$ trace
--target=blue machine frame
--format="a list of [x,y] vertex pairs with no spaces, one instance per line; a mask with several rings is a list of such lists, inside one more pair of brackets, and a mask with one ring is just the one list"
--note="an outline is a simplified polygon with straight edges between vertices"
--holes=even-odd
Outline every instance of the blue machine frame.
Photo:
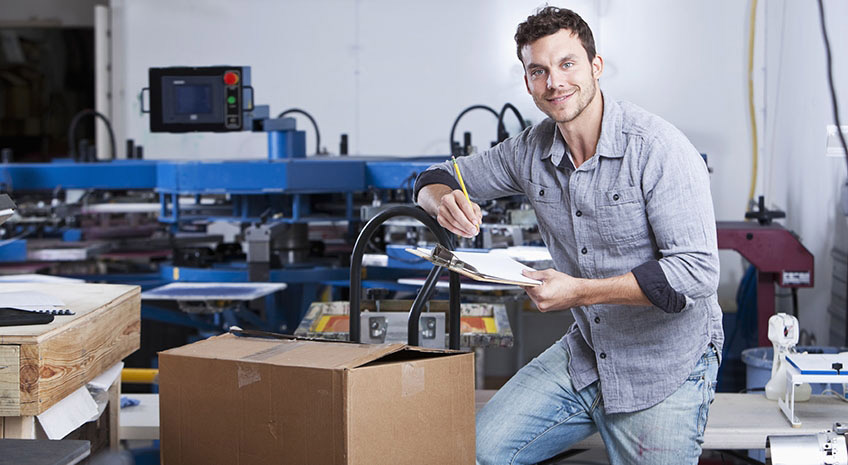
[[[153,68],[149,70],[151,132],[172,132],[248,130],[267,133],[268,159],[243,161],[170,161],[114,160],[109,162],[83,163],[65,159],[41,164],[0,164],[0,189],[12,192],[51,191],[58,189],[103,190],[148,190],[157,194],[160,206],[158,220],[175,232],[189,222],[219,220],[268,225],[333,221],[359,222],[359,214],[354,209],[354,195],[361,192],[412,189],[416,175],[434,163],[444,161],[447,156],[405,158],[391,157],[305,156],[305,132],[297,130],[294,118],[271,118],[268,105],[254,105],[250,66]],[[266,312],[269,330],[279,331],[282,324],[293,330],[308,307],[313,288],[349,280],[349,268],[317,265],[306,267],[294,266],[271,270],[258,278],[290,284],[282,296],[296,307],[288,310],[283,322],[272,312]],[[136,282],[146,286],[176,281],[249,282],[248,267],[243,263],[222,263],[209,268],[174,267],[171,263],[161,266],[157,274],[125,276],[121,275],[100,276],[95,278],[112,282]],[[218,109],[214,111],[206,109],[191,117],[175,116],[176,93],[162,90],[177,85],[201,85],[212,88],[217,99],[202,102]],[[310,195],[340,194],[344,200],[344,214],[336,217],[318,216],[311,211]],[[228,197],[228,207],[201,212],[185,210],[179,202],[181,196],[223,195]],[[11,243],[0,249],[0,257],[25,257],[25,243]],[[196,320],[192,317],[173,319],[150,306],[144,315],[182,324]],[[82,236],[78,230],[62,235],[66,240]],[[382,272],[369,273],[372,279]]]
[[[273,221],[288,223],[307,223],[314,220],[359,221],[358,212],[354,211],[353,194],[372,190],[411,189],[416,175],[434,163],[444,161],[446,157],[286,157],[263,160],[213,162],[125,160],[96,163],[85,163],[63,160],[39,164],[0,164],[0,180],[8,191],[51,191],[57,188],[92,190],[151,190],[159,194],[160,208],[159,221],[170,225],[175,230],[184,222],[222,219],[244,222],[258,222],[260,209],[255,204],[265,205],[270,201],[284,205],[291,214]],[[280,296],[270,298],[269,304],[280,306],[273,299],[284,300],[293,306],[281,315],[268,315],[265,329],[278,331],[282,328],[295,329],[318,288],[323,285],[337,285],[349,279],[349,269],[345,267],[312,266],[304,268],[296,267],[270,270],[270,281],[285,282],[292,286]],[[175,267],[168,264],[161,266],[158,275],[126,277],[115,275],[91,277],[112,282],[133,282],[151,285],[178,281],[249,282],[245,264],[233,264],[210,268]],[[229,215],[220,217],[182,215],[178,206],[179,196],[200,196],[210,194],[228,194],[233,207]],[[308,197],[314,194],[343,194],[345,199],[345,216],[336,218],[310,216]],[[209,322],[200,323],[198,318],[169,315],[161,309],[145,304],[144,317],[175,324],[191,324],[208,329]],[[369,279],[393,279],[399,274],[388,272],[369,273]],[[386,280],[379,287],[394,287]]]

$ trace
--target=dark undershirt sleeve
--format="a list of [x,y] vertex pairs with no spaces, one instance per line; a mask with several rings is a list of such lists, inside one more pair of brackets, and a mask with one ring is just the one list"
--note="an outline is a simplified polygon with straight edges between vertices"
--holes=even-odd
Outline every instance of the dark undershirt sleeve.
[[448,186],[455,190],[460,188],[460,186],[456,179],[449,173],[441,169],[434,168],[436,169],[429,169],[419,174],[415,182],[413,201],[417,202],[417,196],[422,187],[432,184],[443,184]]
[[643,263],[632,270],[632,271],[641,289],[651,303],[668,313],[678,313],[685,307],[686,301],[685,296],[672,288],[658,261],[654,260]]

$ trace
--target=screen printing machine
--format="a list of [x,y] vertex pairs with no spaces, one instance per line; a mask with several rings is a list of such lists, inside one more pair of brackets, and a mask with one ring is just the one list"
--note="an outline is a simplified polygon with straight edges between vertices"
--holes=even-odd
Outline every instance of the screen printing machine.
[[[0,274],[45,273],[101,282],[142,285],[144,320],[193,328],[209,335],[235,326],[290,334],[300,327],[311,335],[347,331],[347,315],[339,315],[339,305],[325,302],[346,298],[350,275],[350,257],[357,234],[367,220],[395,205],[411,205],[411,190],[417,174],[445,157],[397,157],[347,156],[344,140],[340,155],[306,155],[305,132],[297,129],[295,119],[284,115],[304,111],[292,108],[273,118],[267,105],[254,105],[250,66],[150,68],[149,86],[140,93],[142,111],[149,114],[151,132],[173,133],[254,131],[267,133],[268,159],[212,161],[142,160],[143,148],[127,141],[128,159],[114,159],[115,143],[107,118],[89,109],[76,116],[69,127],[70,158],[44,163],[15,163],[7,159],[0,166],[0,189],[13,197],[18,210],[0,232]],[[400,278],[425,277],[430,267],[402,250],[407,244],[420,245],[434,242],[434,236],[419,222],[401,216],[385,223],[366,250],[362,286],[368,289],[364,309],[382,309],[387,316],[385,333],[362,331],[369,341],[383,342],[395,336],[400,314],[384,311],[401,307],[386,298],[394,293],[414,293],[420,286],[396,282]],[[466,346],[512,345],[512,335],[502,302],[481,302],[463,306]],[[533,225],[527,222],[527,212],[517,201],[514,209],[491,212],[492,225],[486,228],[477,246],[495,247],[517,236],[516,246],[533,239]],[[110,132],[112,160],[97,161],[87,141],[75,142],[77,124],[84,117],[102,118]],[[442,322],[438,336],[426,333],[444,347],[446,330]],[[426,308],[436,314],[445,312],[437,301]]]
[[[403,251],[406,247],[435,244],[481,249],[505,248],[513,258],[537,268],[552,266],[536,228],[535,214],[519,196],[483,204],[484,220],[479,237],[455,244],[423,211],[411,206],[411,190],[417,174],[447,157],[386,157],[346,156],[345,137],[339,155],[306,155],[305,132],[297,129],[290,110],[272,118],[268,106],[254,104],[250,67],[237,66],[150,68],[149,87],[142,92],[142,110],[149,113],[151,133],[265,131],[268,141],[268,159],[215,161],[143,160],[142,148],[127,140],[127,160],[115,159],[115,140],[112,134],[112,160],[96,161],[91,145],[74,143],[76,124],[85,116],[107,119],[90,109],[77,115],[69,131],[70,158],[39,164],[16,163],[5,158],[0,166],[0,191],[10,194],[18,207],[0,231],[0,274],[42,273],[80,278],[90,281],[142,285],[142,318],[147,321],[194,328],[204,335],[222,332],[236,326],[250,330],[377,343],[407,339],[428,347],[474,348],[478,355],[478,382],[482,381],[482,346],[511,346],[515,340],[507,309],[516,312],[512,324],[519,325],[524,292],[518,286],[462,284],[464,304],[459,301],[459,279],[452,272],[450,282],[438,280],[440,268]],[[792,233],[770,220],[777,215],[765,209],[762,200],[754,222],[718,223],[719,248],[736,250],[757,268],[759,344],[769,345],[769,319],[775,312],[774,285],[792,288],[813,286],[813,257]],[[736,431],[745,428],[720,416],[738,417],[740,399],[719,399],[713,408],[705,448],[765,448],[765,436],[778,430],[763,428],[747,436]],[[843,428],[835,426],[824,441],[822,425],[848,419],[848,409],[827,401],[808,411],[792,402],[796,417],[782,418],[783,426],[809,415],[806,446],[844,454]],[[508,108],[525,124],[519,113],[508,103],[499,113],[485,106],[468,107],[458,118],[471,109],[486,109],[499,117],[498,139],[506,139],[503,116]],[[470,136],[466,132],[464,149],[454,141],[455,122],[451,132],[452,155],[461,155],[470,148]],[[451,288],[449,301],[429,300],[433,295]],[[413,294],[423,288],[414,300],[388,298]],[[772,463],[848,463],[844,461]],[[583,446],[598,446],[596,437]]]

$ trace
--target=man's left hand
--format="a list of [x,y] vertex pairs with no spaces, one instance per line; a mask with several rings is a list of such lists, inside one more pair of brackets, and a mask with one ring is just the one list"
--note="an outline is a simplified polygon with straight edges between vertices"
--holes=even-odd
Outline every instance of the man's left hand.
[[547,269],[538,271],[522,271],[523,276],[542,281],[541,285],[523,288],[541,312],[563,310],[582,305],[581,284],[583,280],[552,269]]

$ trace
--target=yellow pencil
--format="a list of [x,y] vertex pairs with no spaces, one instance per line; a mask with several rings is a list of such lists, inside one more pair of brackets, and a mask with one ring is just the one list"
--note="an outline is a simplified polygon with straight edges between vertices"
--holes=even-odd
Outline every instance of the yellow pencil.
[[[471,202],[460,171],[456,159],[452,156],[451,158],[459,184],[469,204],[473,210],[473,205]],[[475,223],[475,227],[479,230],[479,226]]]

